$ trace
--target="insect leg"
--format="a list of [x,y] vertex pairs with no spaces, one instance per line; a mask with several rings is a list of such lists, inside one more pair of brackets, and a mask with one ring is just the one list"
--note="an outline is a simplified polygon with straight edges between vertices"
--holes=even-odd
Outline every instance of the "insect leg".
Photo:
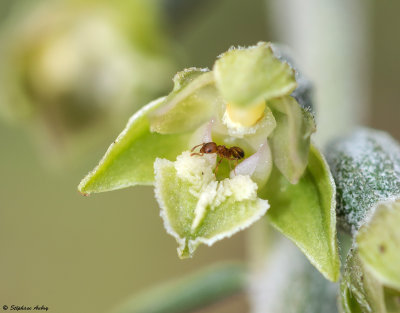
[[215,173],[216,176],[218,170],[218,166],[219,166],[223,159],[224,158],[220,158],[220,160],[218,162],[216,167],[214,171]]

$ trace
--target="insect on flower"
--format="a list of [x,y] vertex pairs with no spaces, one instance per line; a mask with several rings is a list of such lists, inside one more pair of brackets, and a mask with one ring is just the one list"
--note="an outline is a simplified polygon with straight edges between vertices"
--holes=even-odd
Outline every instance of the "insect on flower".
[[[243,150],[239,147],[234,146],[230,148],[228,148],[223,145],[218,145],[214,142],[206,142],[208,143],[204,143],[197,145],[191,149],[191,152],[193,152],[197,147],[202,146],[200,149],[200,153],[195,153],[191,153],[191,156],[195,155],[199,155],[201,156],[205,154],[216,153],[220,158],[215,169],[215,173],[217,173],[218,167],[224,158],[228,160],[229,161],[234,160],[236,161],[235,166],[236,167],[240,159],[243,159],[245,154]],[[229,164],[230,166],[230,161]]]

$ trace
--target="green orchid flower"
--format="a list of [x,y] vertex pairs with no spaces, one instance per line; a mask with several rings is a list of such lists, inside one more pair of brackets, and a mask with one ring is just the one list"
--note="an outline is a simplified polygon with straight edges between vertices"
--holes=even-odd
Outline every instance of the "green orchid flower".
[[[335,188],[326,163],[320,152],[310,144],[310,138],[315,129],[314,119],[309,109],[302,107],[295,98],[309,99],[296,95],[296,89],[301,82],[299,75],[287,62],[282,61],[280,52],[269,43],[261,42],[255,46],[244,48],[233,48],[218,57],[212,70],[191,68],[178,73],[174,78],[174,88],[168,96],[153,101],[132,116],[126,127],[110,147],[97,167],[83,179],[79,187],[80,192],[87,194],[113,190],[141,184],[155,186],[156,198],[161,208],[161,214],[166,230],[178,241],[178,255],[182,258],[191,257],[200,243],[210,245],[249,226],[265,215],[276,228],[296,243],[314,265],[330,280],[338,280],[338,260],[335,225]],[[244,157],[228,157],[215,153],[200,153],[192,148],[210,142],[228,149],[239,147],[244,153]]]

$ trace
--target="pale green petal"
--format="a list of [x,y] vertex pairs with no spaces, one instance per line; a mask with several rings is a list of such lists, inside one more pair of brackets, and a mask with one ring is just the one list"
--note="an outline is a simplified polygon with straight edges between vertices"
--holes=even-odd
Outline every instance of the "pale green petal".
[[269,43],[259,43],[258,45],[247,48],[232,49],[222,54],[215,64],[213,69],[217,86],[224,99],[232,105],[243,106],[253,105],[263,101],[282,96],[289,95],[297,86],[293,70],[288,64],[277,59],[274,54]]
[[191,156],[189,152],[185,152],[178,157],[176,163],[163,159],[157,159],[154,165],[156,174],[155,193],[161,209],[161,215],[164,220],[164,224],[168,233],[175,237],[178,243],[178,255],[182,258],[191,257],[200,243],[210,245],[249,226],[265,214],[269,206],[267,200],[262,200],[257,197],[257,184],[252,181],[249,176],[238,175],[231,179],[225,179],[221,181],[216,181],[213,171],[216,159],[215,155]]
[[400,290],[400,202],[389,201],[381,204],[375,209],[373,216],[369,218],[369,222],[360,228],[356,238],[359,250],[360,258],[365,264],[369,271],[372,273],[384,284]]
[[267,103],[271,109],[276,120],[276,126],[270,138],[270,144],[273,155],[275,165],[281,172],[292,184],[296,184],[304,172],[307,165],[311,134],[315,131],[315,123],[311,113],[301,108],[294,98],[289,96],[272,100]]
[[340,301],[341,311],[344,313],[370,313],[379,312],[383,313],[386,312],[385,307],[382,287],[379,283],[364,267],[360,260],[356,249],[353,248],[349,253],[346,260],[345,270],[341,279],[340,288]]
[[187,148],[188,142],[191,134],[187,133],[174,135],[163,135],[150,132],[150,127],[147,115],[164,101],[164,97],[152,102],[133,115],[129,121],[126,127],[108,149],[106,153],[96,168],[83,179],[78,187],[80,192],[86,194],[108,191],[127,187],[140,184],[148,185],[153,184],[154,178],[154,173],[153,164],[157,156],[169,159],[175,159],[177,155]]
[[396,313],[400,312],[400,291],[398,290],[392,289],[388,287],[384,287],[384,297],[386,309],[387,313]]
[[213,117],[219,107],[223,102],[215,86],[213,73],[207,70],[201,69],[191,68],[177,74],[174,78],[174,89],[165,99],[164,103],[156,110],[150,114],[150,122],[152,131],[164,134],[178,133],[195,129]]
[[271,208],[267,215],[271,223],[280,231],[294,242],[303,252],[314,266],[329,280],[336,281],[339,275],[339,259],[337,247],[335,207],[336,209],[335,192],[335,186],[328,167],[322,155],[315,147],[311,146],[308,166],[303,176],[296,185],[291,184],[275,167],[267,185],[259,193],[260,197],[269,201]]
[[400,291],[383,285],[377,277],[371,272],[361,259],[360,252],[354,246],[347,256],[344,272],[341,279],[340,289],[340,306],[341,312],[346,313],[396,313],[400,312]]

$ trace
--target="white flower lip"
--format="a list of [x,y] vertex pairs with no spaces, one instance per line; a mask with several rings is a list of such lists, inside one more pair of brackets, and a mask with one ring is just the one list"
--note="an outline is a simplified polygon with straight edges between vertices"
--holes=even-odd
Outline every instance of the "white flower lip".
[[267,181],[271,173],[273,165],[272,155],[267,140],[259,147],[258,151],[238,164],[235,169],[230,172],[230,176],[231,178],[237,175],[249,175],[253,181],[255,181],[259,186],[263,186]]

